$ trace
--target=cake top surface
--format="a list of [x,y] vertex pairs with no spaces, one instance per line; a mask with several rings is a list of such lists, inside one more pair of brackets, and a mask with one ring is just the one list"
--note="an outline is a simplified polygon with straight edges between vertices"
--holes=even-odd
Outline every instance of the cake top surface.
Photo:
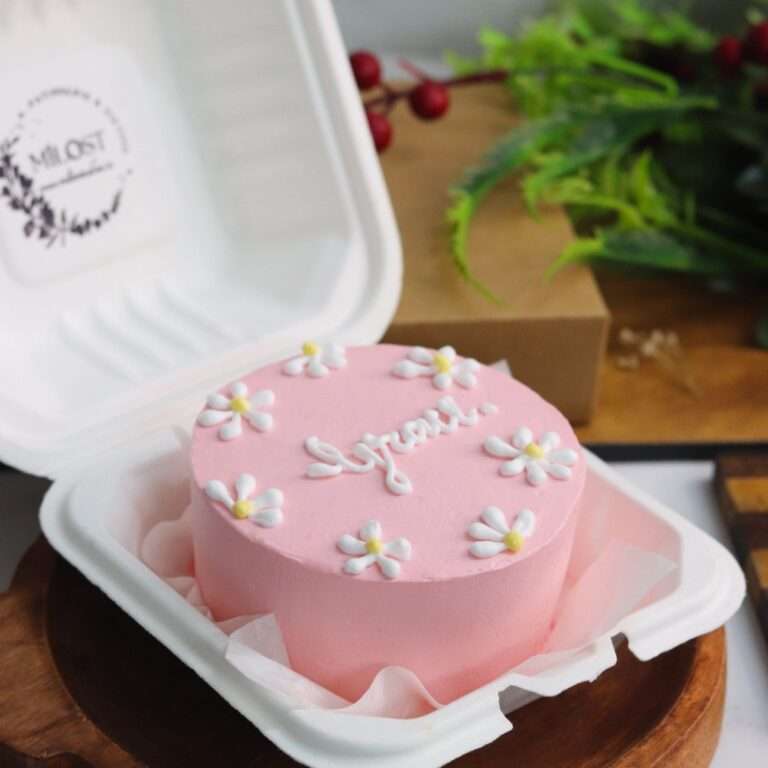
[[586,464],[567,419],[534,392],[503,373],[456,355],[450,347],[437,350],[386,345],[342,349],[334,345],[305,344],[297,357],[262,368],[210,396],[193,433],[191,460],[194,481],[210,501],[211,514],[220,514],[244,537],[318,570],[354,574],[360,579],[436,580],[458,578],[510,566],[546,546],[566,522],[581,495]]

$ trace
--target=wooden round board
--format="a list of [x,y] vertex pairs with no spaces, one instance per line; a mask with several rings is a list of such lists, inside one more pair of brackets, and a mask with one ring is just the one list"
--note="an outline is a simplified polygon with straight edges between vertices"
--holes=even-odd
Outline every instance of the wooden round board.
[[[191,671],[60,557],[41,539],[30,549],[18,569],[10,591],[0,596],[0,767],[54,766],[58,768],[200,766],[224,765],[229,768],[296,765]],[[545,767],[697,768],[708,765],[717,743],[722,719],[725,684],[725,637],[722,629],[674,649],[650,662],[640,663],[622,646],[618,664],[590,684],[582,684],[554,698],[538,700],[512,715],[515,729],[493,743],[455,761],[452,766],[494,767],[508,766]]]

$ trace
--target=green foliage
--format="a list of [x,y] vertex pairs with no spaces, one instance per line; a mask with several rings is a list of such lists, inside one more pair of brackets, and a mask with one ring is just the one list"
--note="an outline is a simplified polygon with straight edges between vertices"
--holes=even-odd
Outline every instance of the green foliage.
[[616,263],[633,267],[661,269],[710,276],[718,276],[729,272],[729,261],[713,252],[706,252],[692,247],[660,231],[647,228],[632,228],[627,230],[617,229],[598,230],[594,237],[577,239],[563,252],[547,274],[552,275],[559,269],[572,263],[589,259]]
[[509,71],[507,85],[518,107],[528,119],[502,139],[453,189],[447,217],[452,229],[452,259],[463,277],[490,298],[498,300],[472,273],[468,250],[468,235],[473,216],[488,193],[510,174],[520,174],[523,200],[534,217],[543,203],[565,205],[580,235],[557,259],[549,274],[577,261],[596,261],[713,276],[745,273],[768,274],[768,255],[756,245],[764,235],[763,217],[768,208],[768,117],[753,110],[750,95],[717,80],[709,68],[695,87],[682,87],[674,78],[645,62],[643,51],[678,50],[708,54],[714,43],[712,35],[677,11],[650,7],[639,0],[570,0],[557,13],[533,22],[515,37],[487,27],[479,33],[482,55],[474,60],[449,57],[458,74],[497,69]]
[[660,91],[673,96],[679,91],[676,82],[669,76],[620,56],[620,39],[596,34],[585,16],[574,9],[559,15],[545,17],[529,25],[522,36],[514,37],[488,27],[481,29],[478,39],[483,50],[482,56],[475,61],[448,54],[448,61],[458,74],[469,74],[490,69],[503,69],[510,72],[508,86],[524,113],[530,117],[542,116],[572,104],[601,104],[613,102],[627,106],[644,104],[657,99]]
[[492,291],[475,278],[470,267],[467,254],[467,242],[470,222],[477,208],[490,190],[509,174],[522,168],[534,155],[559,142],[572,129],[567,115],[556,115],[547,120],[533,121],[512,132],[498,143],[480,164],[466,173],[462,183],[453,190],[454,201],[447,213],[447,218],[452,228],[452,251],[455,265],[464,278],[491,300],[499,301]]
[[655,10],[650,3],[637,0],[614,0],[608,3],[604,0],[588,0],[577,5],[595,34],[616,37],[622,41],[645,42],[664,47],[681,46],[694,51],[707,51],[713,47],[715,40],[713,35],[693,22],[683,13],[677,10],[666,8]]
[[755,333],[757,344],[764,349],[768,349],[768,314],[764,314],[760,319],[757,324]]

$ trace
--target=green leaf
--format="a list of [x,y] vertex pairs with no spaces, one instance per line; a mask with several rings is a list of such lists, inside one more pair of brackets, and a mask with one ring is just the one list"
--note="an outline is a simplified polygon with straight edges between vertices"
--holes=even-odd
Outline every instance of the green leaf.
[[547,162],[540,170],[527,176],[524,180],[522,185],[524,202],[532,216],[538,215],[538,205],[542,197],[551,190],[558,179],[578,171],[582,168],[598,159],[602,155],[598,149],[591,152],[573,156],[567,156]]
[[755,330],[755,336],[757,344],[764,349],[768,349],[768,314],[764,314],[758,321]]
[[565,250],[550,269],[550,275],[572,262],[586,260],[611,262],[627,266],[658,269],[705,275],[718,275],[732,271],[730,262],[723,257],[691,247],[677,239],[656,230],[623,230],[612,228],[598,232],[596,237],[589,241],[590,245]]
[[498,302],[499,298],[473,274],[467,252],[469,226],[477,208],[488,193],[506,176],[525,165],[537,153],[558,142],[570,128],[571,122],[568,115],[555,115],[548,120],[531,122],[510,132],[485,156],[477,166],[467,171],[463,180],[450,191],[454,201],[447,210],[446,217],[451,229],[451,250],[454,264],[464,278],[487,297]]
[[730,263],[726,258],[694,248],[677,239],[657,230],[642,230],[626,231],[608,230],[601,234],[604,244],[603,259],[628,265],[683,272],[711,275],[730,271]]
[[694,144],[702,140],[703,136],[703,129],[701,121],[691,118],[672,123],[665,128],[663,133],[664,138],[675,144]]
[[498,142],[475,167],[469,169],[455,191],[463,191],[475,198],[488,192],[503,177],[527,163],[534,155],[541,152],[563,140],[571,128],[572,122],[568,114],[556,114],[545,120],[531,121],[512,130]]
[[[669,108],[654,107],[646,110],[619,108],[605,109],[596,114],[587,112],[572,111],[572,131],[565,144],[558,153],[552,153],[537,163],[538,168],[523,181],[523,191],[526,204],[531,213],[535,215],[539,202],[559,179],[575,174],[593,166],[599,170],[598,162],[609,156],[616,156],[626,151],[640,138],[678,119],[678,110],[687,110],[688,102],[680,99],[679,106],[673,101]],[[655,188],[650,178],[650,155],[635,170],[634,190],[636,198],[645,205],[645,209],[650,213],[652,207],[659,221],[669,221],[671,215],[661,195]]]
[[756,25],[760,23],[765,20],[765,13],[758,8],[748,8],[745,14],[745,17],[749,25]]
[[547,195],[548,202],[555,203],[568,206],[572,219],[577,212],[573,210],[574,206],[584,209],[577,217],[588,221],[603,213],[617,214],[618,222],[622,228],[637,229],[647,228],[647,224],[638,208],[631,202],[616,196],[604,195],[590,186],[587,180],[565,179],[550,189]]
[[581,41],[592,42],[596,40],[597,36],[596,31],[592,26],[586,15],[572,3],[563,2],[562,14],[572,35]]
[[649,3],[638,0],[583,0],[577,4],[597,34],[615,36],[623,40],[645,42],[664,47],[680,46],[696,51],[704,52],[710,50],[715,44],[714,36],[707,30],[694,22],[684,13],[667,9],[657,10]]
[[663,228],[678,222],[669,202],[657,187],[652,177],[652,154],[647,150],[639,154],[629,170],[629,185],[633,197],[643,218]]
[[594,238],[577,238],[568,245],[561,253],[558,258],[550,267],[546,273],[546,279],[549,279],[564,267],[575,263],[587,261],[598,258],[602,253],[604,249],[604,243],[601,237]]
[[454,203],[450,206],[446,213],[446,218],[452,230],[451,239],[451,246],[454,264],[464,280],[487,299],[495,303],[502,303],[502,299],[495,294],[492,290],[476,277],[471,269],[466,250],[469,226],[477,204],[470,194],[461,191],[456,194]]
[[606,157],[594,170],[595,183],[599,192],[606,196],[618,196],[621,194],[622,182],[620,175],[620,163],[623,153],[619,150],[612,150]]
[[586,54],[588,61],[592,64],[621,73],[634,78],[647,81],[658,86],[668,94],[674,96],[680,91],[674,78],[659,71],[615,55],[610,55],[597,51]]
[[670,228],[675,234],[684,238],[688,241],[696,244],[710,252],[717,253],[719,257],[728,260],[732,272],[745,271],[750,271],[762,273],[768,272],[768,252],[754,248],[743,243],[710,231],[700,226],[681,222],[675,224]]

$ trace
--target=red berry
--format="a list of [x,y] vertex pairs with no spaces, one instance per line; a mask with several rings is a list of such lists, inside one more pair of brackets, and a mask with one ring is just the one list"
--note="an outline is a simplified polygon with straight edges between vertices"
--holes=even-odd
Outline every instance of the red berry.
[[381,79],[381,67],[378,58],[373,54],[367,51],[362,50],[354,52],[350,56],[350,62],[357,85],[363,91],[368,90],[378,85]]
[[370,111],[366,111],[369,127],[377,152],[381,153],[388,147],[391,142],[393,131],[391,123],[386,115],[376,112]]
[[425,81],[416,87],[409,95],[409,103],[412,110],[418,117],[427,120],[439,118],[448,110],[450,103],[450,95],[447,87],[439,83],[431,81]]
[[750,27],[744,42],[744,57],[749,60],[759,64],[768,65],[768,21],[764,21]]
[[741,68],[743,54],[741,41],[737,38],[733,36],[724,36],[719,41],[713,52],[714,61],[720,72],[725,77],[732,77],[738,74]]

